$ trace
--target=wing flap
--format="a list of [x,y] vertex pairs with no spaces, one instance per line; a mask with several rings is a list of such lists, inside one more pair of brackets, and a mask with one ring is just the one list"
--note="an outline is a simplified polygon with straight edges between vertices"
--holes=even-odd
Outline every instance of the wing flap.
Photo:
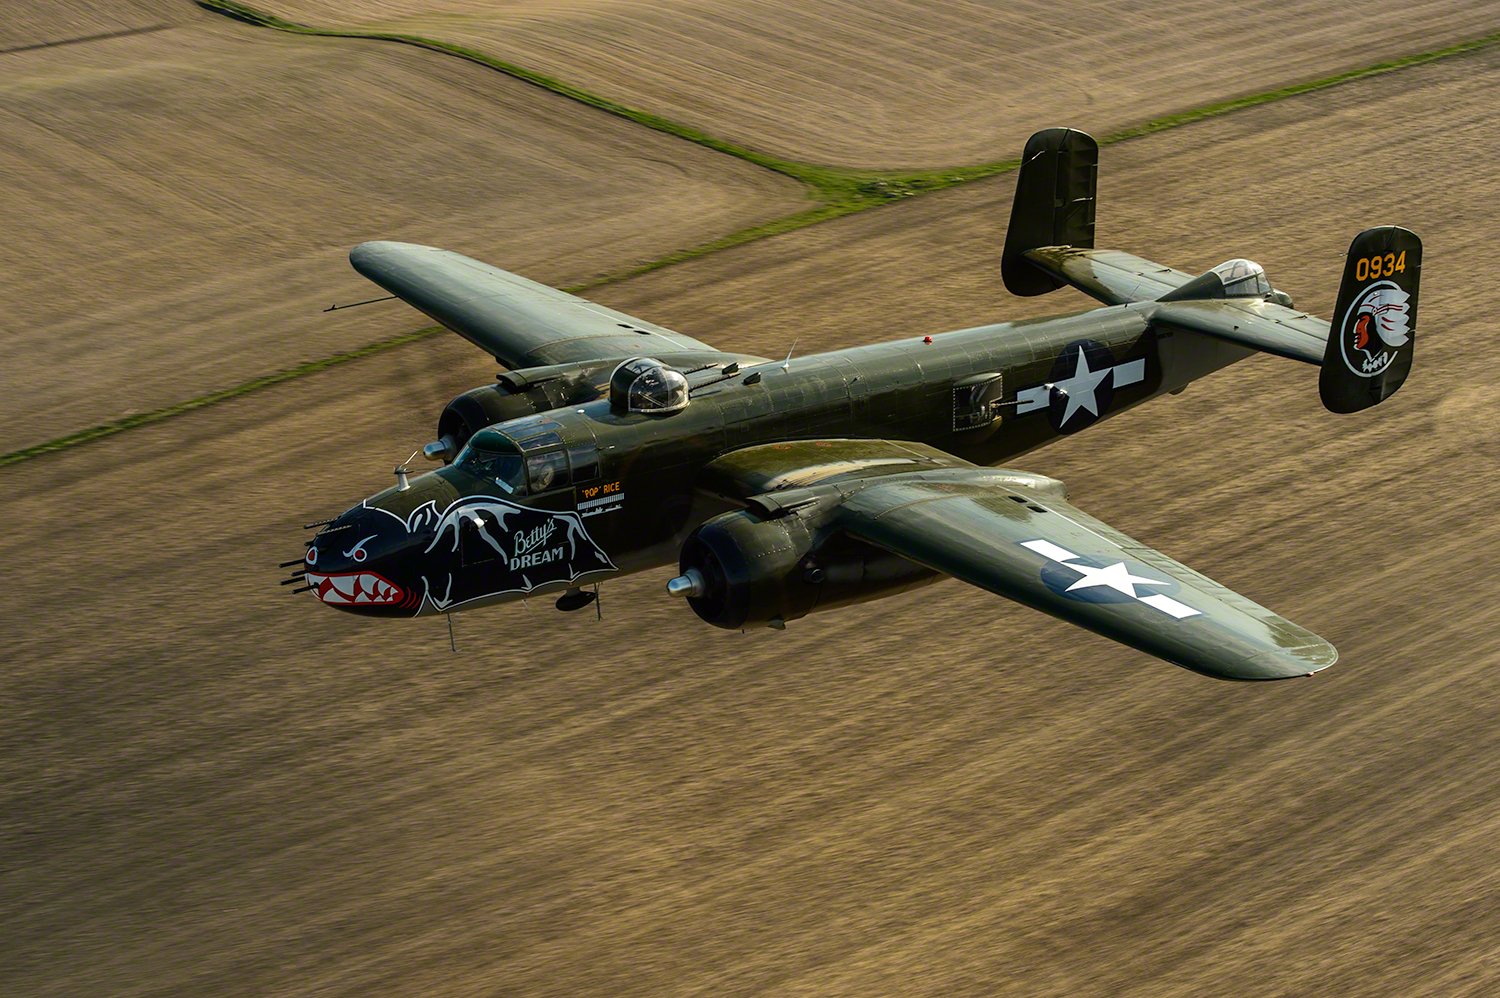
[[691,337],[530,280],[451,251],[401,242],[377,241],[357,245],[350,253],[350,262],[359,273],[493,355],[504,367],[517,368],[640,355],[667,356],[689,354],[712,360],[730,357]]
[[837,523],[845,531],[916,562],[1202,674],[1229,680],[1267,680],[1309,675],[1336,662],[1337,652],[1327,641],[1055,497],[1018,486],[895,475],[846,496],[836,512]]

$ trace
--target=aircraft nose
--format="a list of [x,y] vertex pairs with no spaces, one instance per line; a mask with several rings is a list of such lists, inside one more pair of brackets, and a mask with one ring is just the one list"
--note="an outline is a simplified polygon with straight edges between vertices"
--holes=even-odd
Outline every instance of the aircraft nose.
[[370,509],[357,507],[336,520],[317,535],[308,546],[303,563],[305,586],[324,604],[349,612],[380,616],[407,616],[415,614],[421,596],[403,574],[403,553],[408,545],[404,530],[394,530],[400,521]]

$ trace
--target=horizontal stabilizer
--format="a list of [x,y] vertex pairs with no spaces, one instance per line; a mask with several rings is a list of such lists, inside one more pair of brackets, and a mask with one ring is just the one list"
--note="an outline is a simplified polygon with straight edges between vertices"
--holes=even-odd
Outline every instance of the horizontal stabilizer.
[[1066,283],[1108,305],[1155,300],[1192,281],[1192,275],[1122,251],[1102,249],[1081,249],[1070,246],[1046,246],[1028,250],[1024,255],[1026,261],[1058,279],[1060,283]]
[[1255,300],[1231,299],[1164,302],[1152,310],[1153,322],[1191,330],[1213,336],[1267,353],[1316,365],[1323,364],[1329,326],[1327,321],[1271,302]]

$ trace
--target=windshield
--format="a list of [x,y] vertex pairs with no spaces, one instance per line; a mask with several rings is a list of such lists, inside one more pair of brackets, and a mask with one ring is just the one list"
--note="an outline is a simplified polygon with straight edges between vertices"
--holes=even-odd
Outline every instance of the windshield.
[[498,453],[480,450],[470,445],[459,456],[455,463],[458,468],[476,477],[498,486],[508,494],[524,493],[525,473],[523,459],[517,454]]

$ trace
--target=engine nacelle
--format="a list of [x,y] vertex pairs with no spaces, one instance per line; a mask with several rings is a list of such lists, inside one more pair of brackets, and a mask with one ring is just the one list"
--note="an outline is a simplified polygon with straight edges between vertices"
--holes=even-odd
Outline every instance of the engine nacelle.
[[937,581],[939,574],[886,551],[836,532],[820,531],[796,515],[766,518],[750,510],[739,510],[710,519],[686,539],[680,558],[681,577],[668,590],[685,596],[693,610],[703,621],[728,630],[755,624],[780,625],[818,611],[862,602]]
[[438,423],[439,439],[423,448],[424,455],[432,460],[451,461],[474,433],[490,425],[562,407],[581,404],[601,398],[607,392],[609,375],[618,362],[606,361],[561,365],[504,372],[498,375],[496,384],[472,389],[457,396],[444,408]]

